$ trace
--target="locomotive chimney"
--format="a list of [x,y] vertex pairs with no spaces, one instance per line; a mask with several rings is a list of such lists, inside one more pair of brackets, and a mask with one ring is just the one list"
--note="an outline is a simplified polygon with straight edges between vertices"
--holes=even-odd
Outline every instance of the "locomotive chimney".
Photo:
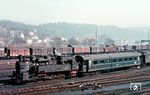
[[33,49],[31,48],[29,48],[30,56],[34,55],[33,54]]
[[74,53],[74,47],[72,47],[72,53],[74,56],[75,51]]
[[90,47],[90,54],[92,54],[92,47]]
[[4,53],[6,57],[7,55],[7,53],[8,51],[6,46],[4,49]]
[[21,63],[22,59],[22,55],[19,55],[19,60]]

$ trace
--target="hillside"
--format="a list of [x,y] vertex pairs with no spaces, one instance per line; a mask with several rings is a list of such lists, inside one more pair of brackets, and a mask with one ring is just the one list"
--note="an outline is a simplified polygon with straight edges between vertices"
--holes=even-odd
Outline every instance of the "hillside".
[[0,25],[8,30],[15,30],[25,32],[33,31],[33,29],[35,29],[37,30],[37,34],[42,37],[55,37],[55,36],[59,37],[63,37],[67,38],[76,37],[82,38],[90,36],[95,36],[96,30],[98,35],[107,35],[111,36],[114,40],[126,39],[131,40],[136,40],[147,39],[147,35],[150,30],[148,27],[139,27],[127,28],[123,28],[115,26],[102,26],[87,24],[82,24],[64,23],[55,23],[41,24],[37,26],[32,25],[28,25],[18,22],[16,22],[3,20],[1,22],[0,20]]

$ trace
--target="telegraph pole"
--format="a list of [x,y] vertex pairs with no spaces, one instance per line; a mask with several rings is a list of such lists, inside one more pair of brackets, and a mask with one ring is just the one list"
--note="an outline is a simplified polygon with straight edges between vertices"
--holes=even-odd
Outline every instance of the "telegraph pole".
[[148,43],[150,46],[149,35],[149,30],[148,33]]
[[97,26],[96,29],[95,36],[96,42],[96,46],[97,44],[97,39],[98,41],[97,37],[98,39],[97,35],[98,37],[97,32]]

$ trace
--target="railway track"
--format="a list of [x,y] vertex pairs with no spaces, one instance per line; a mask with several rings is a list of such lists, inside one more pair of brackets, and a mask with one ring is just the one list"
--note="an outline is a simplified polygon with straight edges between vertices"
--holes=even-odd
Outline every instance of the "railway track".
[[[149,71],[150,73],[150,68],[141,68],[143,69],[139,69],[131,72],[127,72],[119,74],[115,74],[105,75],[101,75],[101,77],[99,76],[101,78],[98,78],[82,80],[78,78],[77,80],[72,79],[72,81],[62,80],[58,82],[56,79],[54,84],[54,80],[50,81],[45,81],[38,84],[40,85],[35,85],[31,83],[28,84],[31,85],[26,87],[13,89],[12,90],[8,90],[5,92],[2,93],[9,93],[7,94],[12,93],[17,94],[26,93],[30,94],[43,93],[49,92],[50,94],[50,92],[61,91],[68,89],[78,89],[80,85],[81,86],[84,86],[84,88],[88,88],[90,87],[97,86],[99,87],[100,85],[105,86],[113,85],[117,84],[126,83],[134,82],[138,82],[139,80],[142,81],[150,80],[150,76]],[[47,85],[48,84],[50,85]]]
[[57,84],[53,85],[48,85],[40,86],[32,87],[22,88],[14,89],[3,93],[11,94],[10,93],[16,94],[20,95],[19,94],[27,93],[25,94],[34,94],[43,93],[47,93],[47,92],[49,93],[58,91],[62,91],[68,89],[75,89],[75,88],[77,89],[81,86],[79,85],[83,85],[83,88],[81,89],[89,88],[97,85],[94,84],[101,84],[103,86],[108,86],[114,84],[123,83],[127,83],[125,82],[129,83],[129,81],[133,81],[136,82],[140,80],[142,81],[149,80],[150,78],[150,76],[144,76],[142,77],[131,78],[123,79],[116,79],[109,81],[101,81],[100,79],[100,81],[96,79],[97,80],[88,80],[84,81],[72,82]]
[[[79,78],[77,77],[66,80],[62,79],[64,78],[61,78],[57,79],[59,78],[47,80],[43,81],[42,82],[38,81],[39,83],[44,85],[45,84],[49,84],[49,82],[53,84],[52,82],[57,82],[58,80],[59,83],[68,82],[83,81],[88,79],[92,79],[96,80],[94,79],[103,80],[107,80],[121,78],[119,79],[124,78],[138,76],[142,76],[140,75],[145,76],[149,75],[150,71],[150,68],[142,68],[140,69],[136,69],[138,70],[133,69],[125,71],[120,72],[120,70],[118,73],[118,70],[115,74],[114,72],[112,73],[106,73],[94,75],[85,76],[81,78]],[[32,85],[35,85],[33,84],[32,83],[32,82],[30,83],[26,83]],[[36,87],[38,85],[36,84],[35,84]]]
[[[49,84],[53,86],[54,85],[55,87],[55,82],[54,84],[51,82],[55,81],[57,83],[62,84],[63,82],[67,84],[69,83],[70,85],[77,84],[78,84],[78,86],[75,87],[78,87],[82,84],[86,85],[87,84],[90,86],[96,83],[97,84],[102,84],[101,82],[105,82],[105,84],[107,80],[107,83],[113,83],[113,80],[121,79],[125,79],[131,77],[142,76],[140,75],[144,76],[149,75],[148,73],[150,72],[150,68],[148,67],[143,67],[145,68],[135,69],[131,69],[124,71],[112,72],[107,74],[107,73],[95,75],[96,76],[91,75],[81,79],[77,78],[76,77],[74,81],[74,78],[70,80],[72,80],[70,83],[67,79],[66,81],[61,79],[56,79],[48,81],[46,81],[39,83],[39,84],[38,86],[34,81],[33,85],[32,83],[28,83],[33,86],[29,87],[29,89],[35,86],[36,87],[37,87],[41,84],[42,85],[43,85],[43,87],[41,89],[43,88],[48,89],[46,88],[44,86],[45,85]],[[0,61],[0,70],[2,71],[1,68],[1,66],[5,65],[6,66],[14,66],[9,64],[14,64],[15,62],[15,60],[9,61],[11,60],[6,61],[8,60],[4,60],[4,63],[1,63],[3,61]],[[6,71],[4,71],[0,73],[0,75],[3,74],[1,75],[6,75],[3,72],[7,72],[7,74],[10,74],[6,68]],[[87,79],[86,78],[88,79],[88,77],[91,78],[93,77],[93,79],[85,81],[83,81]],[[61,81],[57,82],[57,80],[62,80],[62,83]],[[25,89],[23,88],[16,88],[19,89]],[[100,80],[106,80],[104,81],[99,81]],[[61,86],[63,87],[61,88],[67,88],[65,87]],[[27,90],[28,88],[27,86],[27,88],[25,87]],[[120,82],[118,81],[117,81],[118,83]],[[99,82],[97,82],[98,80]],[[35,83],[36,85],[34,85]],[[60,89],[59,87],[58,89]],[[14,92],[15,94],[15,91]]]

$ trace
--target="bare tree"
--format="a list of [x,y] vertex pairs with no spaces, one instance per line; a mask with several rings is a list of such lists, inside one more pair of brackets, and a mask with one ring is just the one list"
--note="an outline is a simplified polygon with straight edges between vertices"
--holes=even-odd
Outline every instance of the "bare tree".
[[96,44],[96,40],[92,38],[87,38],[83,40],[82,43],[84,45],[91,46],[95,46]]
[[68,44],[73,45],[79,45],[79,41],[75,38],[71,37],[73,38],[71,38],[68,40]]
[[59,46],[63,45],[62,44],[62,41],[60,37],[56,37],[51,40],[53,40],[52,45]]
[[106,35],[102,35],[98,37],[98,44],[110,45],[115,44],[115,42],[110,36]]

